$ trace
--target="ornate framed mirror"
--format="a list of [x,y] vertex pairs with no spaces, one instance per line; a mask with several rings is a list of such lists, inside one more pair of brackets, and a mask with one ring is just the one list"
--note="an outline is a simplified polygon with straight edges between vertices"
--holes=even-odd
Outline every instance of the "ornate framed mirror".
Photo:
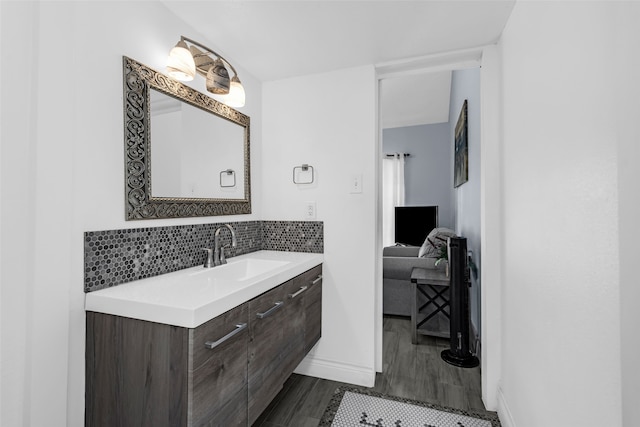
[[[251,213],[250,182],[250,117],[132,59],[123,56],[124,119],[125,191],[126,220],[133,220],[247,214]],[[233,171],[235,179],[222,181],[221,176],[228,175]]]

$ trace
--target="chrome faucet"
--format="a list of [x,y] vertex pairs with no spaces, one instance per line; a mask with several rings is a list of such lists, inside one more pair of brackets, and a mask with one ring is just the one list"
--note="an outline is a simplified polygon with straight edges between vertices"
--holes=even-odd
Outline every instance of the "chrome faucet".
[[214,234],[214,242],[213,265],[218,266],[227,263],[225,256],[224,250],[226,246],[220,246],[220,238],[219,236],[221,231],[224,227],[228,228],[231,234],[231,247],[235,248],[237,245],[237,241],[235,231],[232,226],[228,224],[224,224],[224,226],[217,228]]

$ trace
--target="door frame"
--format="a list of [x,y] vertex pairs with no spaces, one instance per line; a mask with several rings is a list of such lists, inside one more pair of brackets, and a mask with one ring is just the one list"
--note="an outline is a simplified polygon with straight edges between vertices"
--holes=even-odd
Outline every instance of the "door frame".
[[379,96],[381,81],[385,79],[441,71],[480,67],[481,117],[481,184],[481,245],[482,267],[480,272],[482,285],[481,300],[481,375],[483,403],[488,410],[497,410],[501,365],[501,321],[502,269],[500,261],[502,257],[501,244],[502,240],[501,209],[502,202],[501,161],[502,146],[501,123],[501,60],[498,49],[494,44],[476,48],[449,52],[376,65],[376,102],[377,106],[376,123],[377,130],[376,153],[376,253],[375,294],[376,298],[375,317],[375,368],[378,373],[383,371],[383,353],[382,338],[383,334],[382,293],[382,188],[381,184],[382,158],[382,135]]

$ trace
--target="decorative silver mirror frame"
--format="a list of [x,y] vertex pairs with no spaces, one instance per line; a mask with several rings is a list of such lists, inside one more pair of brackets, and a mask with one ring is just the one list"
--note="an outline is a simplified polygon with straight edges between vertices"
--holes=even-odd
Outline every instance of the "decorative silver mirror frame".
[[[234,109],[215,100],[169,77],[125,56],[123,60],[124,114],[125,186],[125,198],[126,220],[133,220],[190,217],[247,214],[251,214],[250,185],[250,118]],[[154,89],[244,127],[245,131],[244,146],[244,183],[245,195],[244,199],[209,199],[152,197],[151,185],[150,87]]]

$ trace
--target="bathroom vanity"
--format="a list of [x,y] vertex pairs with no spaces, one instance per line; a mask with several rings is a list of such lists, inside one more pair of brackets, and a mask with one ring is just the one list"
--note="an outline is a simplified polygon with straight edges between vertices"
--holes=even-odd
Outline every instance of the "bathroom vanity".
[[251,426],[279,391],[286,380],[319,339],[321,334],[322,282],[322,254],[260,251],[230,259],[228,264],[213,268],[195,267],[86,294],[87,326],[86,375],[86,426],[137,425],[164,426]]

